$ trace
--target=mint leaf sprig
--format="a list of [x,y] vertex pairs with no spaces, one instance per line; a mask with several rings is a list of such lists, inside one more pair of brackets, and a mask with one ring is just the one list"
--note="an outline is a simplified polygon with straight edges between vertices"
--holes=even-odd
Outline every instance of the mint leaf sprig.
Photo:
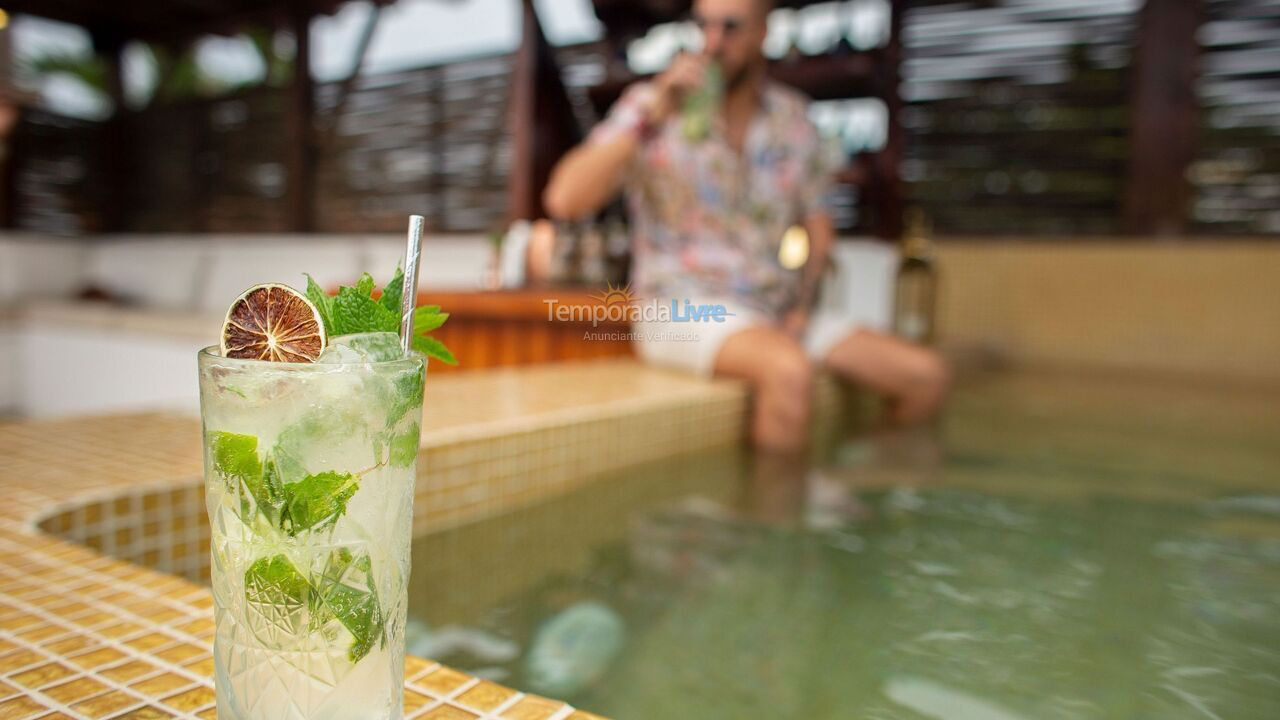
[[[354,287],[340,286],[336,296],[329,296],[308,273],[306,295],[317,308],[329,337],[358,333],[377,332],[398,333],[400,328],[400,308],[403,284],[403,271],[398,267],[391,281],[383,288],[379,299],[372,298],[375,282],[371,275],[364,273]],[[443,326],[449,317],[438,305],[415,307],[413,335],[410,346],[416,351],[450,365],[457,365],[456,358],[443,343],[427,334]]]
[[[292,539],[306,531],[320,531],[333,527],[358,489],[360,480],[382,464],[355,473],[321,472],[291,483],[283,482],[277,469],[280,459],[278,449],[261,456],[257,436],[210,430],[208,442],[215,471],[222,477],[228,491],[240,496],[240,518],[258,534],[275,534],[277,529]],[[312,625],[318,627],[336,617],[354,637],[347,656],[352,663],[357,663],[380,641],[385,644],[384,621],[374,584],[370,557],[363,551],[354,556],[346,547],[331,551],[325,568],[318,576],[308,577],[283,553],[258,559],[245,573],[246,601],[264,607],[309,606]],[[406,449],[392,449],[392,463],[406,465],[413,462]],[[417,424],[412,425],[413,454],[417,449]]]
[[[346,511],[347,503],[356,492],[363,476],[379,468],[382,464],[354,473],[323,472],[309,475],[295,482],[283,482],[278,471],[279,452],[274,450],[264,459],[260,457],[258,437],[220,431],[209,431],[209,441],[215,469],[223,478],[229,491],[239,493],[246,503],[251,497],[259,513],[271,528],[280,530],[292,538],[307,530],[322,530],[333,526]],[[251,524],[251,519],[245,516],[253,511],[246,505],[241,507],[242,521]]]

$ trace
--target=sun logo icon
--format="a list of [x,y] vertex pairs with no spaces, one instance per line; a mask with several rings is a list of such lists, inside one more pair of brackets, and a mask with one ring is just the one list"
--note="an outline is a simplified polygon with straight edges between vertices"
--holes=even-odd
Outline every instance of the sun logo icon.
[[629,284],[618,287],[613,286],[610,281],[605,290],[597,294],[590,296],[594,299],[605,305],[620,304],[626,305],[632,303],[635,299],[633,295]]

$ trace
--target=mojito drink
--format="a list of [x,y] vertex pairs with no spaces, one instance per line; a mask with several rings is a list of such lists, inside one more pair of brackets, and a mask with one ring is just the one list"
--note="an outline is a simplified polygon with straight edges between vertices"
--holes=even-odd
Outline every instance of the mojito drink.
[[[290,298],[266,293],[257,307],[228,318],[223,346],[206,348],[199,357],[207,503],[212,533],[212,587],[215,604],[215,681],[219,720],[398,720],[402,715],[404,633],[415,476],[425,372],[424,359],[416,353],[405,354],[395,333],[365,333],[329,338],[323,331],[324,313],[304,300],[297,307],[314,310],[321,339],[310,345],[291,342],[308,329],[282,329],[281,305]],[[249,350],[235,333],[274,327],[274,337]]]

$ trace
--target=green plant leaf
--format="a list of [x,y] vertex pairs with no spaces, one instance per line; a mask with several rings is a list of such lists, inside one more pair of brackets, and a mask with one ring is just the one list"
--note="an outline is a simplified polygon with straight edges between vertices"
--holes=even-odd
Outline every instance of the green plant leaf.
[[212,455],[215,469],[230,486],[234,481],[247,482],[255,479],[260,480],[263,472],[261,460],[258,455],[258,440],[256,436],[217,431],[210,431],[208,440]]
[[345,626],[354,638],[347,654],[352,664],[360,661],[372,648],[377,641],[384,641],[384,624],[371,569],[371,561],[366,552],[355,555],[347,548],[340,548],[331,552],[321,575],[315,583],[319,598],[324,607]]
[[327,334],[332,335],[334,298],[328,295],[310,275],[306,273],[307,281],[306,296],[317,308],[320,314]]
[[420,439],[420,429],[418,423],[412,423],[404,431],[393,436],[389,445],[389,462],[395,467],[409,467],[414,461],[418,454]]
[[401,302],[403,291],[403,272],[397,265],[397,269],[391,280],[383,289],[379,302],[384,307],[399,317],[401,310]]
[[424,395],[425,368],[414,372],[406,372],[399,375],[393,380],[393,403],[388,415],[387,428],[391,430],[411,409],[422,406]]
[[421,334],[435,330],[444,325],[451,315],[439,311],[438,306],[415,309],[414,320],[414,334]]
[[358,281],[354,289],[362,295],[366,297],[371,297],[375,285],[375,281],[369,273],[364,272]]
[[243,487],[240,512],[242,521],[250,525],[250,516],[254,511],[247,499],[251,497],[258,511],[274,526],[278,525],[284,501],[283,485],[280,470],[274,457],[264,462],[258,457],[258,439],[253,436],[215,431],[210,433],[210,443],[214,457],[215,468],[223,477],[229,490],[239,493]]
[[283,486],[283,510],[280,523],[282,529],[292,537],[305,530],[324,527],[333,524],[346,510],[347,503],[359,488],[358,478],[354,474],[328,471],[308,476],[301,481]]
[[426,355],[437,359],[449,365],[457,365],[457,361],[452,354],[444,344],[434,338],[415,334],[412,343],[413,349]]
[[286,556],[279,554],[273,556],[260,558],[245,571],[245,592],[248,602],[275,608],[306,605],[309,600],[310,586],[305,577],[297,570]]
[[397,332],[399,328],[399,320],[397,316],[357,288],[342,287],[334,301],[332,326],[330,330],[331,336],[371,332]]

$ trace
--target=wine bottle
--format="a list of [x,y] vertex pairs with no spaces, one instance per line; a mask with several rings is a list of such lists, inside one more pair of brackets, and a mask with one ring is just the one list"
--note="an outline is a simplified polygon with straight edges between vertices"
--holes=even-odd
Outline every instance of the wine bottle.
[[934,341],[936,301],[938,277],[933,257],[933,250],[928,223],[922,211],[916,209],[909,212],[901,246],[901,257],[896,277],[895,298],[893,310],[893,332],[900,337],[920,344],[930,344]]

